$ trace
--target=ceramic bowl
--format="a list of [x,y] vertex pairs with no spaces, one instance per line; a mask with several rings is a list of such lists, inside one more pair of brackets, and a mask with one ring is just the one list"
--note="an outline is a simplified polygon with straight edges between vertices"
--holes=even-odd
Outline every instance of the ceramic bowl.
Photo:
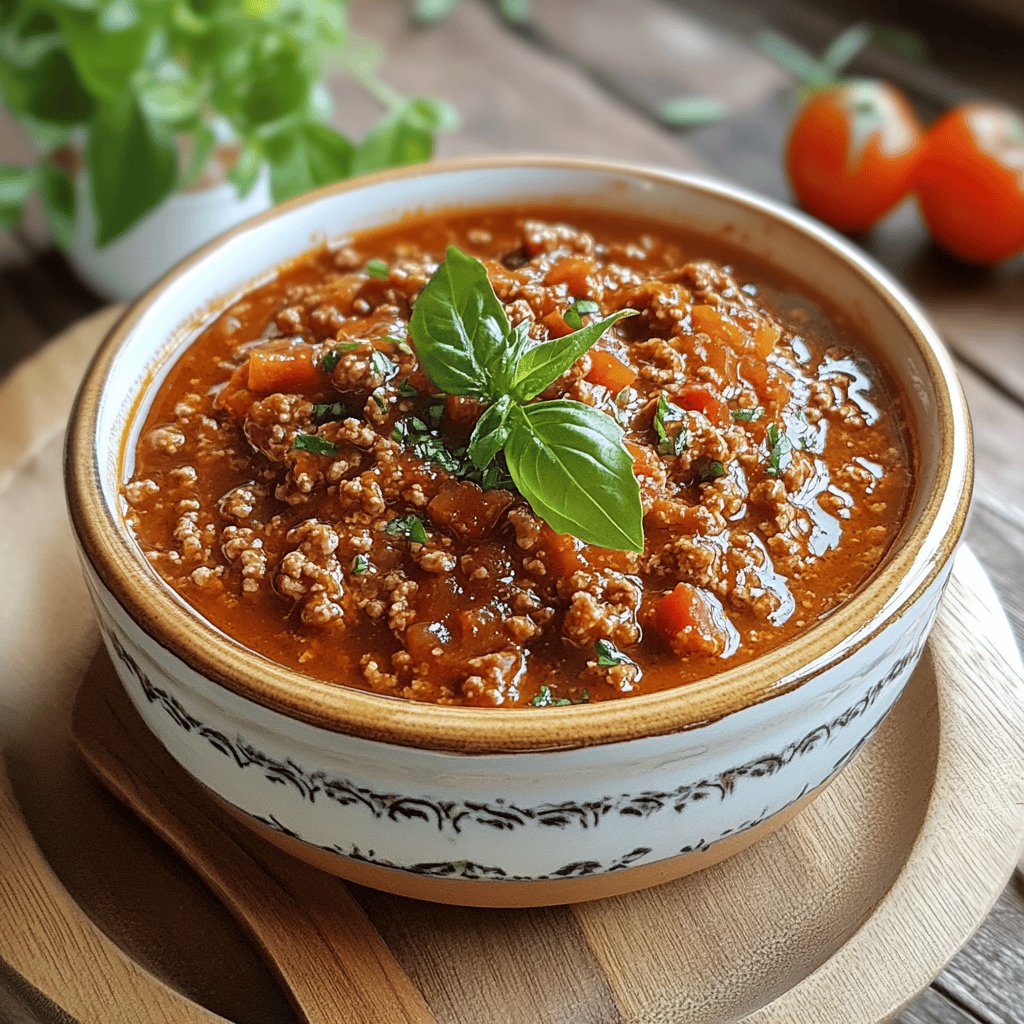
[[[855,755],[899,696],[923,649],[964,523],[972,483],[971,429],[952,363],[930,325],[900,287],[849,242],[781,206],[714,181],[656,169],[568,159],[505,158],[438,164],[340,184],[286,203],[219,238],[177,267],[134,305],[106,339],[85,378],[71,422],[66,455],[67,498],[86,576],[107,647],[134,707],[169,753],[240,819],[291,852],[350,880],[410,896],[477,905],[541,905],[595,898],[662,882],[719,860],[777,826],[805,805]],[[120,491],[146,410],[169,365],[195,335],[205,316],[317,241],[390,221],[411,210],[555,199],[650,217],[727,241],[823,294],[878,340],[906,403],[915,450],[915,485],[903,528],[882,565],[858,592],[824,621],[767,655],[684,688],[598,704],[539,710],[432,706],[339,687],[293,672],[249,651],[204,621],[155,575],[122,521]]]

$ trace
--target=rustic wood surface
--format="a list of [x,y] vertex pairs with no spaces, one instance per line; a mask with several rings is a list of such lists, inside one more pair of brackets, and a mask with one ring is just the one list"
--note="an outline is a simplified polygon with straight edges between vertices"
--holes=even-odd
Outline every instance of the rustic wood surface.
[[[758,5],[710,0],[536,0],[532,24],[513,30],[482,0],[462,0],[451,18],[428,30],[411,25],[407,4],[394,0],[362,3],[355,15],[360,30],[381,40],[387,55],[383,72],[394,85],[410,92],[432,91],[453,101],[460,109],[463,127],[440,143],[441,154],[526,150],[621,157],[714,173],[779,198],[788,198],[779,157],[792,98],[792,83],[751,41],[756,28],[770,27],[817,48],[841,28],[864,17],[883,19],[896,8],[876,0],[835,0],[826,7],[806,0],[763,0]],[[864,246],[901,278],[931,313],[956,355],[974,420],[978,452],[977,496],[968,538],[995,582],[1020,642],[1024,637],[1024,490],[1020,438],[1024,436],[1024,270],[1019,263],[990,273],[963,268],[931,248],[912,208],[907,205],[864,240]],[[921,23],[909,22],[930,44],[932,59],[921,66],[874,47],[856,62],[856,71],[888,75],[907,89],[925,116],[965,97],[990,95],[1019,102],[1024,95],[1023,34],[931,5],[922,5]],[[902,1020],[914,1024],[973,1021],[1024,1024],[1024,885],[1013,881],[976,937]],[[39,212],[33,210],[18,233],[0,233],[0,372],[9,369],[58,331],[100,305],[50,246]],[[721,123],[690,131],[666,130],[654,117],[659,102],[682,93],[712,94],[727,101],[733,114]],[[373,104],[343,81],[334,83],[339,123],[356,132],[373,116]],[[0,110],[0,162],[23,157],[27,146]]]

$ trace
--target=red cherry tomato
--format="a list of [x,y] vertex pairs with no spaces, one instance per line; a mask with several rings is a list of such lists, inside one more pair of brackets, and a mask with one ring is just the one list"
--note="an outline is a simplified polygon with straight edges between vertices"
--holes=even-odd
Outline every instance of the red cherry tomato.
[[814,93],[803,106],[793,124],[787,147],[786,163],[791,185],[803,209],[836,228],[853,233],[864,232],[910,192],[923,131],[909,103],[900,91],[880,81],[853,81]]
[[994,264],[1024,249],[1024,116],[1010,109],[989,103],[969,103],[947,112],[932,128],[925,142],[916,175],[916,188],[922,213],[936,242],[956,256],[973,263]]

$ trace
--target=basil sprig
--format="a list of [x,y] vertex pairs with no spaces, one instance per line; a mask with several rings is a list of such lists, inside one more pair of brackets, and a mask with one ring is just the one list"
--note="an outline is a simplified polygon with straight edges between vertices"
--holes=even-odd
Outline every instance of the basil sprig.
[[489,403],[471,435],[467,454],[481,471],[503,451],[512,481],[537,514],[557,531],[603,547],[639,551],[643,550],[643,518],[639,487],[632,470],[632,458],[623,444],[623,430],[613,418],[590,406],[570,400],[530,401],[568,370],[614,322],[637,312],[627,308],[562,337],[531,346],[526,323],[511,327],[504,308],[494,292],[482,262],[449,245],[446,256],[416,300],[409,328],[421,365],[436,386],[449,394],[467,396]]

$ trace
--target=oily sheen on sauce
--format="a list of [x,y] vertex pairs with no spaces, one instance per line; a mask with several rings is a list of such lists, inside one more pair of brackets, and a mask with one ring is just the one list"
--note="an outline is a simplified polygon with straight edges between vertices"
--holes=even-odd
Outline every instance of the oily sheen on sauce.
[[[911,485],[912,447],[875,343],[780,273],[668,226],[573,208],[531,207],[461,211],[410,218],[303,256],[213,318],[167,375],[148,414],[124,494],[127,521],[156,572],[210,622],[258,653],[318,678],[414,700],[492,706],[594,702],[678,686],[764,653],[813,624],[850,595],[875,570],[899,529]],[[619,320],[536,400],[581,402],[614,418],[640,486],[645,544],[641,552],[597,547],[556,532],[514,489],[502,454],[482,470],[465,453],[474,426],[487,407],[477,399],[442,394],[424,370],[408,327],[414,302],[451,244],[481,261],[510,322],[539,344],[626,308],[638,313]]]

